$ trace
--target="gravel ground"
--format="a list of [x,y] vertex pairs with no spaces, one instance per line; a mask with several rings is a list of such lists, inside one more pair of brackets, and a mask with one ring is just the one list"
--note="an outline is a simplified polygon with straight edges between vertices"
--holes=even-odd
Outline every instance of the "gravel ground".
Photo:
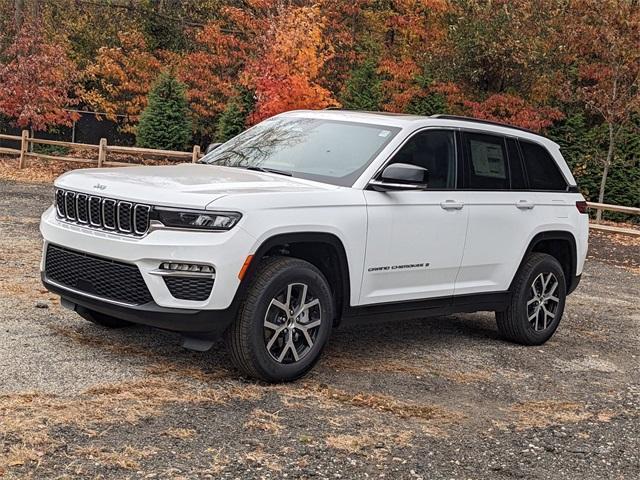
[[221,344],[204,354],[181,350],[178,335],[140,327],[111,331],[94,326],[60,307],[58,300],[39,285],[38,266],[41,244],[37,227],[39,215],[51,201],[51,186],[0,181],[0,329],[0,477],[11,478],[431,478],[542,478],[638,478],[640,474],[640,327],[638,244],[597,235],[580,287],[568,300],[562,325],[552,340],[542,347],[527,348],[506,343],[497,336],[493,315],[481,313],[336,330],[322,361],[308,377],[294,384],[271,386],[244,380],[232,368]]

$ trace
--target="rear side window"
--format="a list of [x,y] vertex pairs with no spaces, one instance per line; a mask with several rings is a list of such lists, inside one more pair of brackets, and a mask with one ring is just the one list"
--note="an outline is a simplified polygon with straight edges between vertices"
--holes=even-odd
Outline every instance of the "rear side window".
[[507,152],[506,151],[504,138],[499,136],[471,133],[465,133],[464,138],[467,154],[466,177],[466,188],[477,190],[508,190],[509,186]]
[[523,156],[529,182],[529,187],[534,190],[565,191],[567,186],[566,182],[555,161],[548,151],[542,146],[538,144],[526,141],[520,140],[520,144]]

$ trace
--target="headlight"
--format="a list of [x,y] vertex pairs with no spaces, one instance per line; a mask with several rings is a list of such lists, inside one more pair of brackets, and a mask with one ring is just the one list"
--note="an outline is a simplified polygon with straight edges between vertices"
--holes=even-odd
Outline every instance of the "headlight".
[[153,211],[152,217],[168,227],[183,228],[218,231],[225,230],[229,230],[235,226],[242,216],[239,212],[222,212],[161,208],[155,207]]

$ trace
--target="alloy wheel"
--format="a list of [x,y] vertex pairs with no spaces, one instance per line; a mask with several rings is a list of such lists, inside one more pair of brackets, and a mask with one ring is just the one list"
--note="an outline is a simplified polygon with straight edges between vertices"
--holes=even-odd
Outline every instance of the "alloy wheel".
[[264,317],[264,337],[266,350],[272,358],[279,363],[288,364],[298,362],[308,354],[316,341],[322,319],[322,311],[319,299],[310,290],[307,284],[301,283],[291,283],[277,294],[270,302]]
[[529,297],[526,305],[528,321],[536,332],[540,332],[545,330],[551,326],[554,322],[560,301],[556,293],[559,285],[557,277],[552,272],[545,272],[537,275],[532,283]]

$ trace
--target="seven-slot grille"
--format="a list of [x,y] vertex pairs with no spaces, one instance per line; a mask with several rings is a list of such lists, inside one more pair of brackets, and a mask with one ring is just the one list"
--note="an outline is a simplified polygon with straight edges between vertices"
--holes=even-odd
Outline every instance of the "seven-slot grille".
[[144,304],[152,301],[151,295],[137,266],[93,256],[85,253],[71,250],[53,245],[48,245],[45,258],[45,273],[46,279],[66,287],[103,298],[128,304],[137,305]]
[[58,217],[66,221],[83,225],[93,228],[105,230],[123,234],[142,236],[148,231],[151,207],[147,205],[134,203],[60,189],[56,189],[55,196],[55,205]]

